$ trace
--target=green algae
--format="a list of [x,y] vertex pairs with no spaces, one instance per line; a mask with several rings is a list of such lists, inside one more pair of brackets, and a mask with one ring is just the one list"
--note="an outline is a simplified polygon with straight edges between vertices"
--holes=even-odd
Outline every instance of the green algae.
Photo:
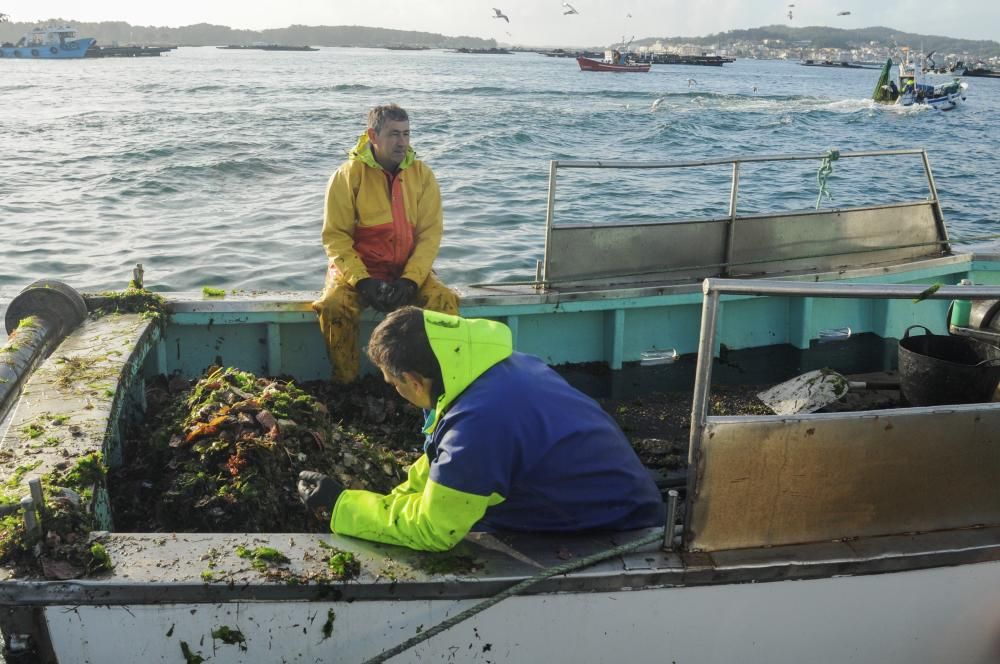
[[74,465],[62,478],[66,486],[81,488],[88,488],[94,485],[103,484],[107,474],[107,467],[104,465],[100,451],[81,456]]
[[338,551],[327,558],[327,564],[329,568],[339,580],[346,580],[357,577],[360,572],[360,563],[354,554],[346,551]]
[[184,657],[186,664],[202,664],[207,660],[199,653],[192,652],[187,642],[181,640],[180,645],[182,656]]
[[88,572],[93,573],[112,569],[113,565],[110,557],[105,547],[99,542],[94,542],[90,548],[91,561],[87,568]]
[[221,626],[212,630],[211,633],[213,639],[219,640],[228,645],[237,645],[242,652],[247,650],[246,639],[242,632],[227,626]]
[[329,639],[332,635],[336,615],[333,609],[329,609],[327,613],[327,619],[322,627],[323,640]]
[[223,289],[206,286],[202,288],[202,292],[204,297],[218,298],[225,297],[226,291]]
[[236,548],[236,554],[241,558],[250,560],[252,567],[259,571],[264,571],[272,567],[286,564],[290,562],[290,559],[282,553],[271,547],[257,547],[251,550],[241,545]]

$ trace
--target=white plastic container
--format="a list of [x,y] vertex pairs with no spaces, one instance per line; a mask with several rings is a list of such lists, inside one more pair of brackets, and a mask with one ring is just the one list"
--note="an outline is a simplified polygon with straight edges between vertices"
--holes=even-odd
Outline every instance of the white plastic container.
[[655,349],[641,352],[640,357],[640,366],[649,366],[667,364],[673,363],[679,355],[675,349],[667,349],[663,350]]

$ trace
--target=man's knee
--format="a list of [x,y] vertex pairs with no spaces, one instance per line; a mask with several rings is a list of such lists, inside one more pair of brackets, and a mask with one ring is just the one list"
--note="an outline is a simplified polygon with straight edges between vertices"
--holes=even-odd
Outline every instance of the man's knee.
[[449,288],[436,279],[430,278],[421,289],[418,300],[417,305],[423,308],[442,313],[458,315],[459,297],[457,292]]
[[314,301],[310,307],[317,313],[322,321],[340,320],[357,321],[360,316],[360,310],[357,301],[357,295],[350,286],[343,284],[335,287],[326,289],[318,300]]

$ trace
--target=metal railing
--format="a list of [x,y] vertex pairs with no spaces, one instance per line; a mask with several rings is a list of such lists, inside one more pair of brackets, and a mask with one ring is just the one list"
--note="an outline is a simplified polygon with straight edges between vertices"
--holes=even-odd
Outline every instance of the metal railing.
[[[590,160],[550,160],[545,229],[545,242],[543,260],[535,281],[536,288],[546,287],[550,280],[550,266],[553,228],[557,228],[555,221],[555,205],[558,171],[562,169],[620,169],[641,170],[674,169],[726,165],[731,165],[732,169],[726,231],[724,260],[719,266],[723,275],[729,275],[729,267],[735,264],[733,259],[735,231],[738,214],[741,164],[822,160],[830,157],[832,151],[826,153],[740,156],[670,162],[664,161],[641,162]],[[938,240],[931,244],[940,245],[942,252],[950,252],[950,245],[947,232],[926,150],[915,148],[907,149],[848,152],[839,152],[836,159],[845,159],[920,155],[929,193],[928,201],[932,208]],[[807,211],[802,214],[823,214],[824,211]],[[704,218],[690,221],[714,221],[710,218]]]

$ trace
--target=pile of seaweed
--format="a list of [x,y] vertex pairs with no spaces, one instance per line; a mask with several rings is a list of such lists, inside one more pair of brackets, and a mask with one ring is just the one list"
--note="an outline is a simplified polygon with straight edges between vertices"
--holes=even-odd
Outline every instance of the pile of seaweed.
[[[0,518],[0,561],[9,566],[16,576],[41,573],[45,578],[65,580],[95,573],[112,568],[110,559],[100,539],[100,533],[94,533],[96,521],[90,507],[93,501],[93,488],[104,483],[106,470],[99,453],[94,453],[60,465],[56,470],[40,478],[44,500],[42,506],[36,506],[38,529],[34,532],[27,531],[22,513],[10,513]],[[19,500],[18,492],[24,476],[34,468],[22,465],[0,488],[0,505],[17,504]]]
[[110,475],[108,485],[116,531],[239,532],[324,532],[329,523],[304,510],[295,487],[300,470],[313,470],[335,477],[347,488],[361,488],[384,493],[405,479],[405,470],[420,454],[419,411],[384,391],[384,387],[314,385],[309,391],[289,380],[262,377],[232,368],[211,367],[197,383],[180,378],[158,380],[146,390],[147,412],[143,422],[129,436],[124,448],[124,464]]

